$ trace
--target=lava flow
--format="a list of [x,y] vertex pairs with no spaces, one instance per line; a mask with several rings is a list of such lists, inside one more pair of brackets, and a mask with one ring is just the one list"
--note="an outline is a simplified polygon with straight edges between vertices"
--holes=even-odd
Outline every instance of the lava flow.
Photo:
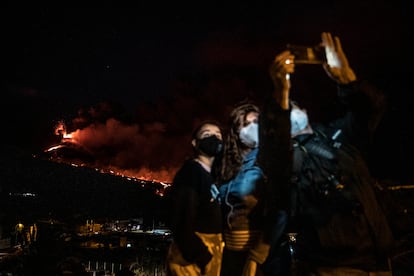
[[[164,169],[160,168],[153,170],[145,166],[143,162],[137,165],[138,169],[130,168],[132,164],[127,168],[123,168],[116,163],[122,164],[120,156],[125,156],[116,151],[117,147],[101,141],[109,141],[113,142],[116,138],[110,138],[102,135],[103,125],[97,125],[90,126],[86,129],[78,129],[72,132],[67,132],[64,121],[59,121],[55,128],[55,134],[59,136],[61,142],[44,150],[44,156],[51,161],[69,164],[73,166],[78,166],[94,168],[98,172],[111,174],[128,178],[132,180],[143,180],[147,182],[156,182],[168,187],[175,172],[175,168]],[[120,123],[116,121],[106,122],[106,125],[111,124],[113,128],[118,123],[118,128]],[[131,133],[133,126],[128,126]],[[118,134],[122,133],[120,130]]]

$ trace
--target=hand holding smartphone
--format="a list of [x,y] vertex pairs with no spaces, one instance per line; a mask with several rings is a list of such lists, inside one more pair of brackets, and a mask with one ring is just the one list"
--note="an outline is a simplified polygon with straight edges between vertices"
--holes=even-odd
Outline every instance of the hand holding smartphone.
[[317,46],[309,46],[301,45],[289,44],[288,43],[287,48],[295,57],[294,62],[296,64],[322,64],[327,61],[326,60],[325,50],[323,46],[315,45]]

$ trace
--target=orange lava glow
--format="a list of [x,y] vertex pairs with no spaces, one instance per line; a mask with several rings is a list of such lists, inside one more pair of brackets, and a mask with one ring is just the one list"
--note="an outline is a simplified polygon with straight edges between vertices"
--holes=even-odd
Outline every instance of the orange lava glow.
[[89,153],[80,141],[82,141],[84,133],[78,130],[68,133],[64,121],[59,121],[55,128],[55,134],[61,137],[61,141],[60,144],[52,146],[43,151],[48,154],[50,160],[56,162],[69,164],[76,167],[90,167],[101,173],[110,174],[127,178],[130,180],[137,181],[141,180],[149,182],[156,182],[166,186],[169,186],[175,173],[175,169],[160,169],[156,171],[150,169],[146,167],[142,167],[135,169],[124,169],[111,165],[102,165],[99,161],[89,162],[82,159],[82,157],[76,158],[72,156],[68,157],[63,154],[55,154],[60,150],[67,148],[78,151],[82,150]]

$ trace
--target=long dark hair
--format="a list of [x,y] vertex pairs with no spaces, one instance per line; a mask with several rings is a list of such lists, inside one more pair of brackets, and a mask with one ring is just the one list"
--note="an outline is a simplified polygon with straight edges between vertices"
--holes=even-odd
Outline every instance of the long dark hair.
[[226,182],[230,180],[236,176],[242,164],[243,158],[242,153],[243,145],[240,140],[239,135],[239,127],[244,125],[244,123],[247,114],[251,112],[255,112],[259,113],[259,109],[257,105],[248,102],[246,103],[241,103],[235,107],[232,111],[230,115],[230,127],[227,135],[224,141],[224,149],[221,167],[221,171],[219,181],[221,183]]

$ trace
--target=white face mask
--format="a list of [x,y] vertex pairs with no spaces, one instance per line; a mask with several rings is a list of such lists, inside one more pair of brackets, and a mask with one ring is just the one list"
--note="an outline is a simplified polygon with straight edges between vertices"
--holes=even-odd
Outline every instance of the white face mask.
[[290,114],[291,126],[291,134],[294,134],[304,129],[308,126],[308,118],[307,114],[303,110],[294,108],[296,109],[292,109]]
[[255,148],[258,147],[259,143],[259,135],[258,124],[253,122],[251,123],[245,127],[243,127],[240,131],[239,137],[242,143],[247,146],[251,148]]

